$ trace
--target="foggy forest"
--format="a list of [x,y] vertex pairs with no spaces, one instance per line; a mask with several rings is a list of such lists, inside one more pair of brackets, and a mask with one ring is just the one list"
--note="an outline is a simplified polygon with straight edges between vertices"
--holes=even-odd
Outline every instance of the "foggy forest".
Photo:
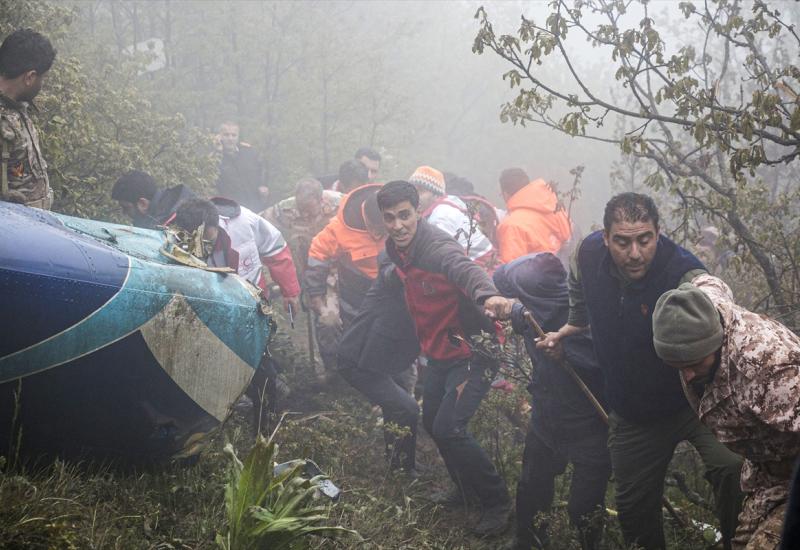
[[[61,219],[82,219],[117,227],[131,223],[111,193],[116,180],[133,169],[149,173],[162,189],[182,184],[199,197],[215,197],[221,156],[218,132],[225,123],[239,125],[239,139],[263,161],[264,209],[293,196],[299,180],[332,176],[363,146],[380,153],[380,183],[408,179],[420,165],[469,180],[480,199],[505,209],[499,178],[507,168],[522,168],[529,177],[547,182],[570,221],[573,243],[602,228],[605,201],[624,191],[652,196],[661,215],[659,232],[701,259],[707,270],[730,286],[738,306],[778,321],[796,335],[800,329],[800,59],[800,4],[787,0],[539,0],[535,1],[409,0],[0,0],[0,38],[28,27],[48,37],[58,53],[36,101],[34,116],[53,194],[52,212]],[[420,420],[417,456],[421,475],[408,477],[386,466],[384,437],[404,437],[403,428],[385,423],[380,410],[342,380],[320,377],[321,351],[316,348],[312,311],[306,302],[295,310],[276,300],[270,310],[269,351],[279,365],[288,396],[256,428],[238,400],[230,399],[223,419],[196,448],[166,460],[130,463],[111,457],[38,455],[26,449],[36,430],[18,422],[28,400],[48,399],[4,372],[7,344],[0,353],[4,429],[0,468],[0,548],[120,548],[165,549],[336,548],[481,549],[512,548],[513,527],[492,538],[470,534],[477,513],[431,504],[426,495],[447,485],[448,470]],[[535,368],[521,339],[507,326],[505,343],[486,345],[501,369],[469,426],[513,495],[519,476],[531,405],[526,387]],[[667,549],[723,549],[713,493],[696,450],[685,442],[678,445],[665,478],[663,526]],[[587,549],[568,513],[572,465],[556,478],[552,511],[542,517],[552,549]],[[602,541],[592,548],[630,549],[618,522],[614,483],[607,483]],[[176,339],[168,349],[188,365],[202,362],[203,345],[180,347]],[[304,475],[298,461],[279,474],[272,464],[308,458],[322,476]],[[319,493],[323,478],[341,491],[334,500]],[[97,240],[89,222],[64,223]]]

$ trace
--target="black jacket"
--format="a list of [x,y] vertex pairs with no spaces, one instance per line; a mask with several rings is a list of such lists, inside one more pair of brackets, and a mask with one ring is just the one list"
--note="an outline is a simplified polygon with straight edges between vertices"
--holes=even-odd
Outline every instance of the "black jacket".
[[420,220],[414,237],[407,250],[399,251],[391,238],[386,243],[386,252],[397,267],[394,272],[404,283],[406,302],[414,322],[423,352],[429,359],[446,361],[471,357],[471,349],[465,341],[468,337],[485,332],[494,333],[494,323],[484,314],[481,306],[486,299],[500,294],[483,268],[468,258],[463,248],[453,237],[424,220]]
[[184,202],[197,196],[189,188],[182,184],[166,189],[158,190],[151,200],[146,214],[136,217],[133,221],[134,226],[150,229],[154,229],[160,225],[167,225],[171,223],[179,206]]
[[217,185],[217,191],[219,195],[231,199],[257,213],[261,211],[267,206],[258,190],[258,186],[265,186],[264,173],[264,167],[256,151],[248,145],[240,144],[238,151],[234,153],[223,153]]
[[665,365],[656,353],[653,343],[652,318],[656,302],[665,291],[676,288],[687,272],[705,267],[696,257],[664,236],[659,236],[655,255],[644,277],[626,284],[618,275],[618,271],[604,242],[601,230],[584,238],[578,249],[577,262],[581,277],[581,283],[594,339],[594,348],[606,380],[606,392],[610,408],[628,421],[643,424],[679,413],[689,407],[682,387],[678,370]]
[[[338,364],[340,369],[357,369],[384,372],[388,374],[398,373],[408,368],[420,352],[419,343],[416,336],[413,323],[407,309],[402,286],[397,279],[378,276],[366,294],[355,318],[343,334],[338,350]],[[390,271],[395,268],[383,252],[379,258],[381,271]]]
[[[533,372],[528,389],[532,396],[534,429],[538,423],[543,422],[551,428],[555,426],[572,436],[578,436],[599,430],[605,430],[605,425],[587,397],[564,369],[535,347],[535,340],[538,336],[523,317],[525,309],[529,310],[545,332],[557,331],[566,321],[569,309],[565,270],[557,257],[549,253],[526,255],[498,268],[494,275],[494,281],[498,289],[507,297],[519,299],[522,304],[515,304],[512,314],[512,328],[524,336],[525,344],[533,364]],[[601,404],[605,404],[603,375],[594,355],[591,336],[588,332],[565,338],[562,343],[566,360],[589,388]]]

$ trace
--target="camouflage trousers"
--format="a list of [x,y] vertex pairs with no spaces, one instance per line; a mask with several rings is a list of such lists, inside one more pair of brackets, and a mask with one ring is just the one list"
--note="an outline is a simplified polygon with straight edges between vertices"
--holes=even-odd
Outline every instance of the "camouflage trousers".
[[787,503],[785,502],[772,509],[766,516],[748,513],[753,505],[752,498],[747,496],[744,502],[742,512],[739,517],[739,523],[732,544],[732,550],[777,550],[780,545],[783,524],[786,511]]
[[53,199],[53,194],[52,189],[48,189],[48,192],[46,196],[40,199],[34,201],[26,202],[25,206],[47,210],[50,210],[52,205]]
[[0,201],[4,201],[19,204],[23,204],[24,206],[46,210],[50,210],[53,202],[53,191],[49,187],[45,196],[39,199],[25,202],[23,193],[15,192],[15,194],[4,195],[0,191]]

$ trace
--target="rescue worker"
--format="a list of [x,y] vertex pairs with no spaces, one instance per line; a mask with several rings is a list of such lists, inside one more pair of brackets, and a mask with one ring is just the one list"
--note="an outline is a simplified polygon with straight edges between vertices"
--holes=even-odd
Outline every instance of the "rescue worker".
[[[196,198],[184,202],[176,211],[175,226],[191,233],[203,225],[203,237],[208,243],[207,256],[203,259],[212,267],[231,267],[242,277],[260,289],[265,298],[269,298],[266,281],[262,269],[262,265],[267,268],[273,281],[277,283],[283,296],[284,308],[298,310],[300,289],[290,250],[279,231],[265,219],[229,199],[219,198],[208,200]],[[253,426],[259,428],[264,425],[264,414],[269,412],[267,404],[275,405],[279,383],[278,373],[273,362],[265,352],[246,392],[253,402]]]
[[182,184],[161,190],[152,176],[145,172],[137,170],[131,170],[119,178],[112,188],[111,197],[118,202],[120,207],[127,217],[131,219],[134,226],[149,229],[154,229],[158,226],[169,225],[174,219],[178,207],[184,202],[195,197],[194,193],[187,187]]
[[[416,376],[415,360],[419,354],[420,348],[405,302],[402,285],[398,281],[378,276],[360,306],[359,312],[343,336],[338,351],[338,365],[341,376],[373,404],[381,407],[384,425],[385,454],[391,470],[400,470],[413,477],[417,477],[416,460],[416,440],[419,412],[419,407],[413,393]],[[382,251],[380,270],[390,271],[395,268]]]
[[471,351],[467,339],[483,330],[494,332],[493,318],[509,318],[512,302],[501,296],[483,269],[467,257],[461,245],[445,232],[419,217],[419,196],[414,185],[404,181],[386,183],[378,194],[378,202],[389,237],[386,243],[386,252],[396,267],[382,276],[401,281],[404,286],[405,299],[419,339],[422,353],[427,359],[423,396],[423,424],[437,445],[455,487],[440,499],[436,499],[439,503],[456,505],[474,496],[483,508],[481,517],[472,531],[482,536],[500,533],[506,526],[510,509],[510,499],[505,484],[486,453],[467,430],[467,425],[489,388],[493,364]]
[[334,184],[333,189],[342,193],[346,194],[356,188],[360,187],[369,183],[369,169],[357,160],[349,160],[342,163],[339,169],[337,182]]
[[321,183],[315,179],[308,177],[297,182],[294,195],[279,202],[263,211],[261,215],[281,230],[295,257],[306,256],[312,240],[336,214],[342,196],[339,192],[323,189]]
[[550,186],[542,179],[531,181],[521,168],[512,168],[502,171],[499,180],[501,193],[509,211],[497,227],[497,238],[499,246],[499,258],[504,264],[529,253],[548,252],[556,254],[571,237],[570,221],[565,211],[559,205],[558,198]]
[[458,197],[446,194],[446,185],[443,173],[429,166],[419,166],[408,180],[416,189],[419,195],[419,199],[421,215],[431,224],[437,227],[458,241],[467,253],[470,258],[487,268],[492,268],[494,257],[494,248],[489,240],[480,229],[477,217],[469,212],[465,203]]
[[380,173],[380,167],[382,159],[380,154],[375,150],[369,147],[361,147],[354,153],[354,159],[363,164],[368,169],[368,183],[377,183]]
[[[378,273],[378,255],[383,248],[385,235],[375,197],[380,185],[360,186],[343,197],[337,214],[313,239],[309,248],[308,265],[303,276],[304,291],[308,294],[311,308],[320,318],[321,322],[339,331],[353,320],[363,299]],[[337,273],[339,306],[338,316],[333,317],[333,312],[325,311],[325,298],[328,291],[328,278],[335,268]],[[337,345],[341,336],[338,332]]]
[[[278,228],[291,248],[300,281],[306,268],[311,241],[327,224],[336,215],[342,194],[332,190],[323,190],[321,183],[314,178],[304,178],[296,184],[294,196],[285,199],[265,210],[260,214]],[[336,367],[336,348],[340,335],[339,327],[321,321],[325,318],[338,319],[339,315],[335,273],[331,273],[328,278],[326,289],[319,315],[313,313],[315,326],[314,334],[324,369],[331,373]],[[325,373],[318,373],[321,379]]]
[[795,461],[800,454],[800,337],[778,322],[742,308],[734,302],[731,290],[721,279],[705,274],[664,293],[656,304],[652,321],[654,346],[659,358],[679,372],[687,398],[703,423],[709,427],[721,442],[745,458],[740,484],[746,497],[733,543],[735,549],[773,550],[779,547],[788,497],[788,490]]
[[[355,153],[353,159],[363,165],[367,170],[367,179],[363,181],[357,186],[369,183],[377,183],[380,172],[381,156],[378,152],[369,147],[360,147]],[[346,192],[339,187],[340,178],[339,173],[316,177],[320,181],[324,189],[328,189]]]
[[0,200],[18,203],[47,210],[51,208],[53,196],[47,173],[47,165],[42,152],[37,132],[30,114],[35,108],[33,101],[40,91],[55,58],[56,52],[47,38],[31,29],[19,29],[7,36],[0,47]]
[[238,124],[228,121],[220,125],[217,140],[221,154],[217,184],[217,191],[218,195],[227,197],[255,212],[259,212],[265,207],[269,193],[269,189],[265,182],[264,165],[257,151],[248,143],[240,141],[240,129]]
[[[524,447],[521,473],[516,494],[516,531],[513,549],[528,550],[532,547],[543,548],[548,544],[546,525],[534,527],[536,514],[550,512],[554,495],[554,479],[571,463],[573,467],[567,510],[572,524],[577,527],[581,546],[585,550],[599,549],[603,532],[606,487],[611,473],[611,464],[607,446],[607,425],[573,379],[563,368],[537,348],[535,342],[537,335],[524,317],[526,308],[545,331],[558,330],[566,321],[569,309],[566,271],[557,257],[547,252],[523,256],[498,268],[493,276],[496,287],[507,297],[519,300],[513,307],[511,319],[514,331],[524,336],[525,345],[534,366],[528,390],[531,395],[532,412]],[[601,405],[605,405],[603,376],[595,357],[590,334],[585,332],[563,339],[563,357],[581,378]]]
[[474,190],[474,185],[469,179],[449,172],[444,172],[447,193],[461,199],[465,204],[470,215],[474,215],[478,222],[478,226],[483,233],[490,241],[494,248],[495,263],[499,265],[498,253],[498,242],[496,236],[496,231],[498,223],[506,214],[505,210],[498,208],[483,196]]
[[447,193],[458,197],[471,196],[475,194],[474,185],[471,181],[452,172],[443,172]]
[[[194,231],[204,223],[204,238],[209,241],[209,252],[205,259],[211,267],[231,267],[242,277],[267,294],[268,290],[266,279],[261,268],[266,266],[272,280],[279,286],[284,300],[284,308],[297,308],[300,289],[291,252],[279,230],[266,220],[248,209],[227,198],[214,198],[210,200],[195,198],[183,203],[177,210],[174,222],[176,226],[186,231]],[[212,208],[219,215],[216,224],[211,216]]]
[[549,333],[536,346],[552,353],[562,338],[591,329],[596,355],[605,377],[606,396],[609,406],[609,448],[616,487],[616,504],[626,545],[636,544],[648,550],[665,548],[661,507],[665,476],[675,448],[680,441],[688,441],[698,451],[706,469],[706,477],[712,484],[724,544],[728,548],[735,528],[742,497],[738,484],[743,459],[718,442],[709,429],[701,423],[687,401],[677,372],[663,363],[653,347],[652,316],[657,299],[665,292],[706,272],[698,258],[659,233],[659,212],[650,196],[634,193],[622,193],[612,198],[606,205],[603,221],[604,229],[590,234],[581,242],[572,258],[569,278],[570,310],[567,323],[556,332]]

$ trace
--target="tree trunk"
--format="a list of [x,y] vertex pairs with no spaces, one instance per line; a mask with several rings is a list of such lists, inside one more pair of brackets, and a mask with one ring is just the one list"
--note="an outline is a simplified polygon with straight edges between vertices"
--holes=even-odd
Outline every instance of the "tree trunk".
[[119,54],[121,54],[125,47],[124,32],[119,12],[119,5],[116,0],[112,0],[110,7],[111,16],[115,39]]
[[237,117],[237,121],[240,125],[245,110],[243,99],[243,82],[241,66],[239,56],[237,33],[238,25],[236,24],[235,3],[229,3],[229,22],[230,34],[229,34],[232,51],[231,53],[235,78],[235,90]]

